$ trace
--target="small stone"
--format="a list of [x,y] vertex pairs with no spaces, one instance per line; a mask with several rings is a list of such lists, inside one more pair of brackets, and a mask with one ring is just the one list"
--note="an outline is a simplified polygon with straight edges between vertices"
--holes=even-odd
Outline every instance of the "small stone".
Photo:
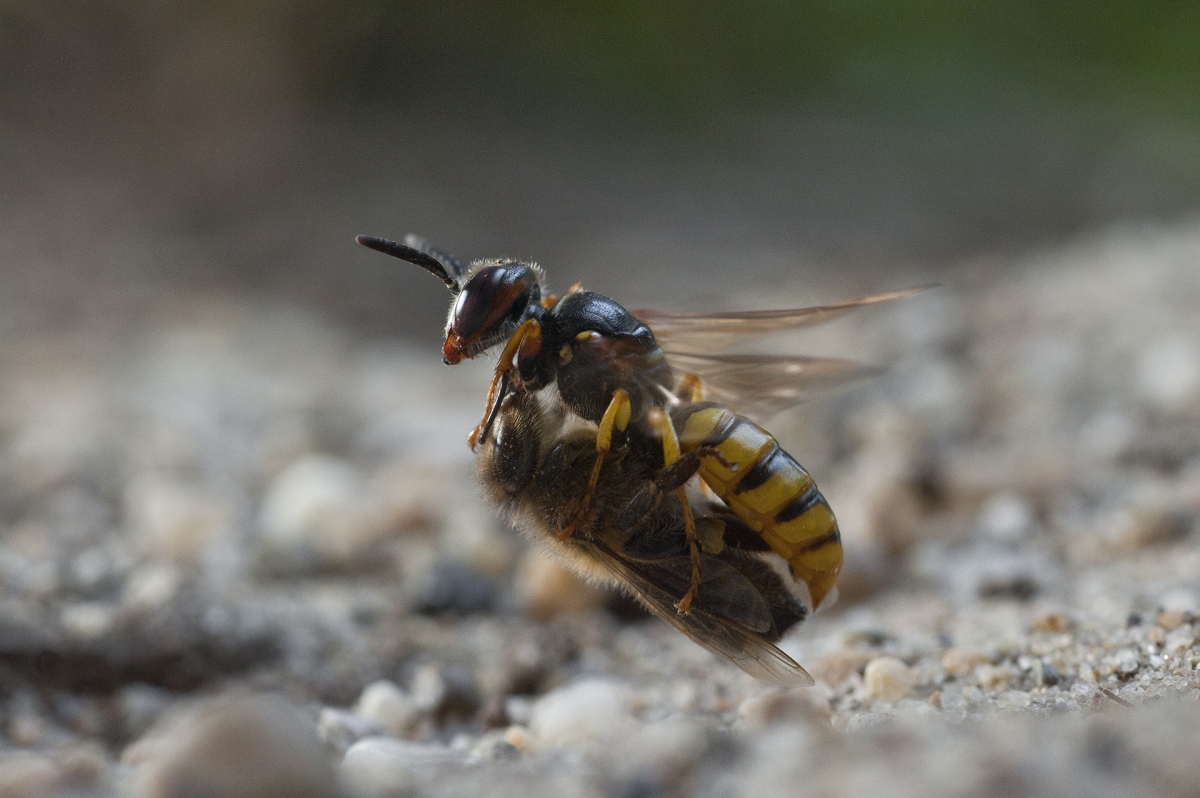
[[832,715],[828,694],[822,695],[818,689],[806,688],[786,690],[774,688],[755,691],[738,706],[738,714],[744,724],[751,728],[765,728],[774,724],[794,720],[798,718],[828,720]]
[[330,456],[309,455],[293,463],[276,477],[264,496],[259,519],[264,561],[268,569],[288,571],[359,564],[387,531],[373,510],[365,482],[348,462]]
[[418,669],[414,674],[411,685],[411,694],[413,703],[420,712],[429,713],[435,712],[442,704],[447,695],[447,689],[446,682],[441,673],[435,666],[427,665]]
[[552,747],[577,744],[601,743],[624,739],[635,731],[637,725],[631,713],[631,697],[627,689],[607,681],[589,680],[558,689],[542,697],[534,706],[531,714],[530,729],[540,744]]
[[1180,653],[1189,649],[1195,644],[1195,636],[1190,626],[1178,628],[1168,634],[1164,643],[1164,650],[1169,653]]
[[608,596],[608,592],[588,584],[562,563],[535,548],[531,548],[520,560],[515,581],[521,602],[531,616],[539,620],[547,620],[560,613],[578,613],[593,609],[601,605]]
[[1200,353],[1190,341],[1180,337],[1174,337],[1153,343],[1142,352],[1138,365],[1138,385],[1143,395],[1167,410],[1177,410],[1195,400],[1200,393]]
[[339,769],[342,782],[349,788],[352,795],[364,798],[411,798],[418,794],[418,782],[413,770],[423,766],[419,753],[411,749],[414,744],[380,738],[367,738],[354,744],[347,752]]
[[227,503],[201,492],[197,488],[153,474],[135,478],[125,490],[124,511],[127,522],[141,550],[150,556],[176,563],[197,563],[214,544],[230,537],[234,529],[232,512]]
[[990,662],[991,657],[982,650],[964,647],[950,647],[944,652],[941,659],[941,665],[947,674],[961,678],[971,674],[978,665]]
[[868,694],[875,699],[894,702],[904,697],[916,683],[916,675],[904,662],[892,656],[882,656],[874,659],[866,665],[864,679]]
[[1047,612],[1035,618],[1030,627],[1030,632],[1035,633],[1060,634],[1069,632],[1073,625],[1071,619],[1063,612]]
[[975,669],[975,677],[981,687],[993,691],[997,691],[1007,687],[1011,680],[1013,675],[1009,668],[1002,666],[995,666],[987,663],[978,665]]
[[359,740],[369,736],[378,736],[389,732],[377,722],[358,713],[332,707],[323,707],[318,717],[317,730],[323,742],[340,755],[345,753],[351,746]]
[[433,777],[443,768],[464,766],[469,760],[468,753],[445,746],[404,741],[383,737],[368,737],[357,742],[346,752],[340,767],[341,780],[351,789],[351,794],[365,798],[407,798],[416,794],[420,785],[418,780]]
[[125,606],[137,609],[150,610],[164,606],[174,598],[180,589],[182,580],[179,568],[168,565],[148,565],[136,569],[131,573],[123,591],[122,601]]
[[68,635],[81,640],[89,641],[101,638],[111,630],[115,619],[115,611],[111,605],[98,602],[86,602],[66,606],[61,610],[60,619],[63,629]]
[[1157,618],[1157,624],[1163,629],[1170,632],[1182,626],[1187,621],[1187,613],[1181,610],[1175,609],[1162,611]]
[[196,785],[204,785],[205,794],[230,798],[324,798],[337,792],[333,767],[311,720],[298,710],[280,699],[258,696],[226,696],[165,720],[143,738],[126,749],[122,759],[134,769],[130,792],[138,798],[181,798],[195,794]]
[[842,646],[821,658],[813,665],[812,673],[815,678],[832,687],[840,685],[853,674],[860,672],[876,653],[862,648]]
[[523,753],[527,752],[534,746],[534,739],[528,728],[519,724],[514,724],[505,729],[503,738],[505,742],[512,746],[517,750]]
[[391,733],[397,736],[405,736],[416,726],[422,711],[421,706],[417,699],[392,682],[383,680],[369,684],[363,691],[356,705],[356,712],[365,719],[378,724]]
[[988,537],[998,542],[1012,544],[1026,536],[1035,523],[1035,511],[1030,502],[1018,494],[1010,492],[1004,492],[993,495],[981,509],[979,520],[981,531]]
[[59,794],[58,789],[63,786],[60,770],[52,760],[45,756],[21,752],[0,757],[0,796],[16,798],[32,798]]

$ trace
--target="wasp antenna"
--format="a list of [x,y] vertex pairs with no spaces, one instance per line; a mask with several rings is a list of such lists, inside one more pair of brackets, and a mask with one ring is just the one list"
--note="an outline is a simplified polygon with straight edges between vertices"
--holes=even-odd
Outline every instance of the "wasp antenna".
[[466,271],[458,259],[454,256],[439,247],[412,233],[406,235],[404,241],[405,245],[424,253],[438,260],[452,277],[461,285]]
[[[359,244],[418,266],[438,277],[453,294],[458,294],[461,289],[456,274],[452,274],[443,261],[429,252],[382,238],[366,235],[358,235],[355,240]],[[456,266],[458,261],[452,261]]]

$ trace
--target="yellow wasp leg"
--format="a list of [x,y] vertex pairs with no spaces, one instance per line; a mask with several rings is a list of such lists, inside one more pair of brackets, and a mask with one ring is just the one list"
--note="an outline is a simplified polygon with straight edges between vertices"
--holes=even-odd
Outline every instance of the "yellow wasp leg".
[[[676,490],[682,506],[691,567],[691,577],[689,589],[676,604],[677,612],[687,613],[697,593],[700,579],[700,563],[695,520],[686,493],[685,485]],[[649,420],[658,429],[663,445],[664,467],[669,467],[679,460],[681,455],[678,437],[669,417],[662,409],[656,407],[649,410]]]
[[496,400],[501,379],[512,367],[519,349],[523,354],[531,348],[540,348],[541,336],[541,326],[537,320],[531,318],[522,323],[508,340],[499,358],[489,390],[483,418],[468,436],[468,443],[471,449],[475,449],[479,436],[491,413],[492,407]]
[[681,379],[676,394],[681,400],[695,403],[703,400],[702,380],[694,373],[686,373]]
[[559,539],[565,541],[573,535],[577,527],[585,518],[598,483],[605,455],[611,450],[613,430],[624,431],[628,426],[631,416],[631,404],[628,393],[622,389],[616,389],[610,402],[599,424],[596,441],[597,455],[586,490],[582,498],[578,509],[569,525],[558,533]]

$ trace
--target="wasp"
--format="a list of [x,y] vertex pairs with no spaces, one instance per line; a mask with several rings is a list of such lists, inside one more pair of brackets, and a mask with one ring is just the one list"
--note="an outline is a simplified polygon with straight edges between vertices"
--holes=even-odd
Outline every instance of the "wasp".
[[[466,270],[456,258],[413,235],[402,244],[362,235],[357,242],[414,264],[439,277],[454,296],[446,326],[443,361],[452,365],[502,345],[481,420],[467,439],[473,449],[481,445],[480,478],[492,499],[524,528],[587,575],[608,574],[629,589],[649,610],[754,675],[780,682],[812,682],[803,668],[773,644],[831,593],[843,558],[836,518],[810,476],[767,431],[731,407],[771,412],[795,403],[815,390],[862,377],[871,370],[851,361],[805,357],[723,354],[732,341],[812,325],[857,307],[911,295],[912,289],[811,308],[714,314],[672,314],[627,310],[610,298],[574,287],[561,299],[546,292],[544,272],[533,263],[509,259],[481,260]],[[716,501],[693,486],[696,475]]]

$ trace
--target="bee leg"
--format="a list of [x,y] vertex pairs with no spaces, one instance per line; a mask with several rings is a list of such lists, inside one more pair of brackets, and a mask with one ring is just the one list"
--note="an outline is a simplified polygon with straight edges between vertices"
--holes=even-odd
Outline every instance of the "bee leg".
[[681,379],[678,387],[676,390],[676,396],[682,401],[695,403],[703,400],[703,389],[701,380],[695,373],[686,373]]
[[570,538],[578,527],[586,518],[600,475],[605,456],[611,449],[614,429],[623,432],[628,426],[632,410],[628,393],[622,389],[616,389],[613,393],[613,397],[600,421],[596,441],[597,456],[584,494],[578,508],[569,524],[558,532],[559,539],[564,541]]
[[696,474],[707,451],[702,448],[683,455],[672,464],[665,467],[639,490],[623,509],[617,521],[624,529],[632,529],[657,507],[665,494],[679,490]]
[[489,390],[482,420],[473,430],[468,437],[468,444],[473,451],[490,419],[494,417],[494,406],[498,399],[499,390],[503,376],[513,368],[515,358],[520,356],[527,357],[536,355],[541,345],[541,325],[537,320],[531,318],[522,323],[508,340],[499,358]]

